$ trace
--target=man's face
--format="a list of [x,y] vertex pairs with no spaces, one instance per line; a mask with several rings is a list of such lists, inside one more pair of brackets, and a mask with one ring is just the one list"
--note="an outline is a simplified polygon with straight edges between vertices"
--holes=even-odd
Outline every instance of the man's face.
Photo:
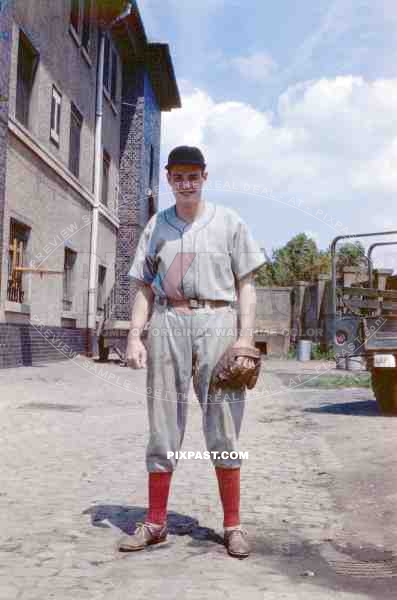
[[208,175],[207,172],[203,172],[200,166],[194,165],[173,165],[167,173],[167,179],[173,191],[176,200],[181,203],[188,205],[199,202],[201,198],[203,184],[206,180]]

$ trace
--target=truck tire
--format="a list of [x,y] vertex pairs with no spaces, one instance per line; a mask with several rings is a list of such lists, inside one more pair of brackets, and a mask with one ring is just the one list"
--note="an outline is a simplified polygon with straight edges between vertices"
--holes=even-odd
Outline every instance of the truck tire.
[[98,340],[98,345],[99,361],[104,362],[108,361],[109,356],[110,348],[105,346],[104,341],[104,337],[100,336]]
[[372,386],[380,410],[384,415],[397,416],[397,368],[383,368],[373,367],[371,371]]

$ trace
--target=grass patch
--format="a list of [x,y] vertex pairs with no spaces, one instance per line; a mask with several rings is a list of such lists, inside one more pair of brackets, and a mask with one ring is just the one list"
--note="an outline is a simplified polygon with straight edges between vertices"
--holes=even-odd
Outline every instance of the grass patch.
[[[336,356],[335,355],[335,349],[331,348],[327,350],[322,350],[320,344],[316,343],[313,343],[311,349],[311,360],[335,360]],[[297,351],[297,345],[291,344],[287,354],[287,359],[291,360],[293,359],[297,359],[298,356]]]
[[311,354],[311,358],[314,360],[335,360],[336,356],[335,353],[335,349],[331,348],[327,350],[322,350],[320,346],[320,344],[313,344]]
[[320,375],[308,380],[303,383],[304,387],[324,389],[333,389],[357,387],[366,388],[371,388],[371,374],[366,372],[350,375]]
[[296,348],[291,346],[288,351],[287,355],[287,359],[290,360],[295,360],[297,357],[297,353]]

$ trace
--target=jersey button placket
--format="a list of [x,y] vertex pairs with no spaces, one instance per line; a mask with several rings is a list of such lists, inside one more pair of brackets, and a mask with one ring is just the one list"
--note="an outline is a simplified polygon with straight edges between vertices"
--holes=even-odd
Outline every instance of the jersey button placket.
[[[194,259],[192,263],[187,270],[183,269],[182,273],[181,288],[183,295],[187,298],[193,297],[192,296],[193,289],[190,281],[191,273],[195,274],[194,273],[195,266]],[[190,230],[186,231],[186,227],[190,224],[187,224],[182,234],[181,239],[181,267],[183,267],[183,262],[184,254],[192,253],[192,248],[190,234]]]

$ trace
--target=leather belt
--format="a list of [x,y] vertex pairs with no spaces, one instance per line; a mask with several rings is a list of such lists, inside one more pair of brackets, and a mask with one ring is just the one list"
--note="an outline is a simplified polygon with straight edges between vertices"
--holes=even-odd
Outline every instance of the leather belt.
[[190,309],[205,308],[213,308],[223,306],[227,306],[231,304],[231,302],[224,300],[213,300],[197,298],[179,299],[174,299],[166,297],[156,296],[155,302],[163,306],[178,307]]

